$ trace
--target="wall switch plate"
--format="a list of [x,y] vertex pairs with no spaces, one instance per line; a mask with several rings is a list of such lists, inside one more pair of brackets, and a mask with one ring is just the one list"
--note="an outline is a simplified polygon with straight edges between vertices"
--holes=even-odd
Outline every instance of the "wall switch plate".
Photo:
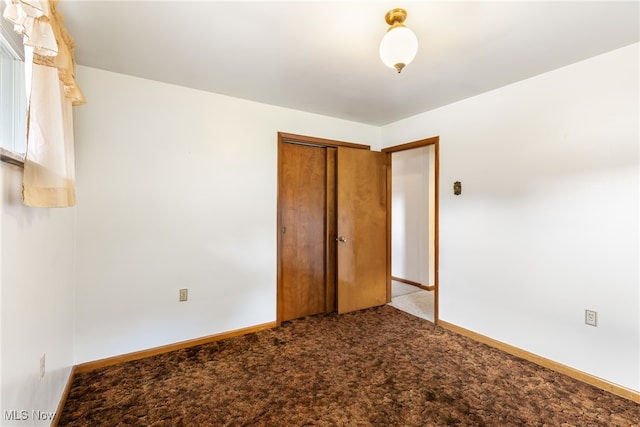
[[461,183],[460,181],[455,181],[453,186],[454,194],[455,195],[461,195],[462,188]]
[[40,379],[44,379],[43,378],[45,374],[46,357],[46,353],[40,357]]
[[596,327],[597,325],[597,312],[592,310],[585,310],[585,324]]
[[179,294],[179,300],[180,302],[187,301],[188,299],[188,289],[184,288],[185,289],[180,289]]

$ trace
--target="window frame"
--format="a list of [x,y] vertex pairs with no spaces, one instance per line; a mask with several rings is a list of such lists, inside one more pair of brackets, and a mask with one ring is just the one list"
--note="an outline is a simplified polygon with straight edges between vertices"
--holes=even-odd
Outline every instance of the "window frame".
[[[0,44],[2,44],[3,49],[8,51],[8,52],[16,61],[20,61],[24,63],[25,58],[23,45],[20,36],[14,32],[13,25],[9,22],[0,18]],[[19,153],[0,146],[0,161],[24,167],[24,159],[27,153]],[[25,115],[24,119],[26,123],[26,93],[25,95],[24,104],[25,110]],[[26,150],[26,140],[25,142],[25,152]]]

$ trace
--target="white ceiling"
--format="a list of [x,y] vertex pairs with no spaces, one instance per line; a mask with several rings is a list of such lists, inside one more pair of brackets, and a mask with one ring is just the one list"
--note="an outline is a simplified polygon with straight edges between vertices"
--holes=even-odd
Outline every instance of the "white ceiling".
[[[65,16],[65,24],[76,42],[76,58],[78,64],[280,106],[376,125],[382,125],[640,41],[639,2],[511,1],[397,1],[393,2],[329,1],[317,2],[295,1],[282,2],[266,1],[84,1],[62,0],[59,7]],[[419,43],[418,57],[399,74],[383,65],[378,56],[379,43],[387,28],[384,18],[386,11],[401,6],[409,12],[406,25],[416,33]]]

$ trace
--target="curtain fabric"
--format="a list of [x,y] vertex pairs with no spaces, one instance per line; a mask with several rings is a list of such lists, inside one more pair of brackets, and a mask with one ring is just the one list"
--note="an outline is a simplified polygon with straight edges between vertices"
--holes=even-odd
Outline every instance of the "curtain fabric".
[[5,0],[6,6],[3,17],[14,24],[14,30],[22,35],[25,48],[25,68],[27,76],[28,113],[27,118],[27,149],[24,165],[23,188],[23,200],[26,205],[34,207],[67,207],[75,205],[75,179],[72,105],[81,105],[86,101],[75,81],[74,72],[74,43],[63,25],[63,18],[56,8],[58,0]]

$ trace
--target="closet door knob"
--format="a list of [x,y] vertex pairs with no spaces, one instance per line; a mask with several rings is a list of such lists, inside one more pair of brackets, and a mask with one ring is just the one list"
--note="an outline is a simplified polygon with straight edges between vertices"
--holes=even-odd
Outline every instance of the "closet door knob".
[[343,236],[341,236],[337,238],[337,241],[340,242],[345,243],[347,242],[347,238]]

